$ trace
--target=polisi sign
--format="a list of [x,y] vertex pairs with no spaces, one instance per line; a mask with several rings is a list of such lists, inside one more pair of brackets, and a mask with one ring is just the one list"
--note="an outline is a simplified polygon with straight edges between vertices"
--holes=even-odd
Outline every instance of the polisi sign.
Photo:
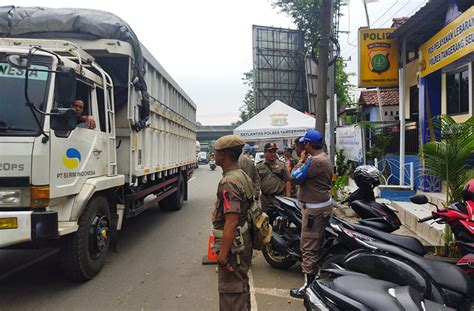
[[398,46],[396,40],[388,39],[389,34],[394,31],[390,28],[385,29],[359,29],[359,87],[379,87],[398,86]]

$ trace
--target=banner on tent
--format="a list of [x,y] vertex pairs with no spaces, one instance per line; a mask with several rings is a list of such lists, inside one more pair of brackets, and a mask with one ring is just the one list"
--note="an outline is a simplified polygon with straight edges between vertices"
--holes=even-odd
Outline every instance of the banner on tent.
[[343,150],[345,155],[347,159],[352,161],[361,162],[363,159],[362,131],[360,127],[353,126],[349,126],[341,127],[336,128],[336,148],[339,150]]
[[298,129],[292,128],[288,129],[280,128],[278,129],[258,130],[238,131],[234,131],[235,135],[239,135],[245,139],[249,139],[254,138],[259,139],[266,138],[270,138],[293,137],[297,137],[302,136],[309,130],[306,128],[302,128]]

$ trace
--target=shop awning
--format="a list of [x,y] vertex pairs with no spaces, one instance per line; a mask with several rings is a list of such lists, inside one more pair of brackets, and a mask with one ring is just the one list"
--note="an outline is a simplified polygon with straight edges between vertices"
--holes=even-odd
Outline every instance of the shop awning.
[[[418,50],[419,47],[428,40],[445,26],[446,13],[451,2],[451,0],[432,0],[420,9],[403,24],[392,33],[389,37],[399,39],[399,40],[406,39],[408,51]],[[473,5],[472,0],[456,0],[456,3],[460,11],[463,12],[471,6]]]

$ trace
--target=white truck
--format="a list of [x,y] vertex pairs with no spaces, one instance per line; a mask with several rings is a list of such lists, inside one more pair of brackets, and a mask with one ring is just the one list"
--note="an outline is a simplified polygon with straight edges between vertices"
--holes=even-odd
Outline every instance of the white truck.
[[[0,110],[0,248],[37,247],[56,245],[60,247],[61,263],[66,275],[73,280],[84,281],[93,278],[101,269],[110,245],[126,218],[135,216],[150,207],[157,206],[170,210],[179,210],[187,196],[187,183],[195,163],[196,137],[195,104],[147,50],[137,40],[125,41],[133,32],[123,23],[117,27],[122,34],[128,30],[128,34],[119,38],[105,38],[104,32],[89,29],[85,39],[77,29],[62,29],[69,19],[80,16],[82,24],[70,26],[83,29],[93,24],[86,18],[92,14],[97,21],[110,20],[110,25],[117,22],[112,14],[88,10],[50,10],[52,20],[42,12],[41,20],[22,21],[37,33],[33,36],[21,31],[21,23],[9,23],[10,30],[7,36],[0,25]],[[71,105],[77,99],[84,101],[84,115],[92,116],[96,123],[96,128],[86,128]],[[9,16],[34,17],[34,8],[27,8],[27,15],[12,7]],[[63,20],[54,32],[55,22],[63,16]],[[94,32],[94,38],[87,37]]]

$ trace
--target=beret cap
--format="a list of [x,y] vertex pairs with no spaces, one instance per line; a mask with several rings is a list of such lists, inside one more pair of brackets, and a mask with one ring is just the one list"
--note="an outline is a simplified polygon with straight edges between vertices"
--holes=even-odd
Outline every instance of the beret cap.
[[245,141],[240,136],[234,135],[228,135],[220,137],[216,142],[215,141],[214,148],[215,150],[219,150],[231,148],[236,147],[242,147],[245,145]]

